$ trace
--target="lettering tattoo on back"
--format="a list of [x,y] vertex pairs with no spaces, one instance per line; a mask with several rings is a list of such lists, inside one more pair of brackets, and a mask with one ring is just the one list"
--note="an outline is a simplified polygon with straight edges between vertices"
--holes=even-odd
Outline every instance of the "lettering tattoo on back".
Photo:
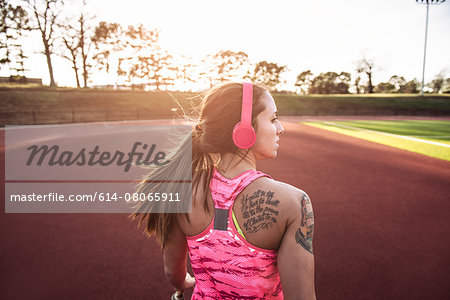
[[268,191],[263,191],[259,189],[251,195],[243,195],[242,200],[242,204],[241,209],[244,220],[243,226],[247,233],[253,233],[266,229],[271,228],[273,224],[277,222],[277,218],[279,214],[278,205],[280,201],[274,198],[274,192]]
[[306,250],[311,253],[313,253],[313,245],[312,240],[313,242],[314,224],[314,217],[311,202],[307,194],[303,193],[301,201],[301,226],[297,231],[295,235],[296,242],[302,246]]

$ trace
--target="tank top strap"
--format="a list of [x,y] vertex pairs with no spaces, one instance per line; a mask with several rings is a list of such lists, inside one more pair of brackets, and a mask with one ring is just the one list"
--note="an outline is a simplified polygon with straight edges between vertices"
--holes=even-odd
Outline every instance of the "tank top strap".
[[248,170],[243,172],[235,177],[231,179],[227,178],[220,174],[216,168],[214,168],[212,177],[209,185],[212,197],[216,208],[224,210],[229,208],[233,203],[237,195],[247,186],[252,182],[258,178],[265,176],[271,178],[270,176],[262,172],[254,170]]

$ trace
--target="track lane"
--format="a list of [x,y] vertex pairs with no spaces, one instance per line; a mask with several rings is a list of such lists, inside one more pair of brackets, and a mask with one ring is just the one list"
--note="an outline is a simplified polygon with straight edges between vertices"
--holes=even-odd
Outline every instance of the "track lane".
[[[442,299],[448,297],[450,261],[448,257],[450,247],[447,241],[450,234],[450,205],[448,199],[450,192],[450,163],[444,161],[297,123],[286,121],[284,125],[286,130],[280,141],[279,158],[262,162],[257,166],[278,180],[287,182],[305,190],[314,202],[315,218],[316,291],[319,299]],[[148,239],[122,214],[2,214],[0,221],[0,234],[2,241],[0,248],[1,276],[0,299],[45,299],[58,297],[66,299],[168,299],[171,289],[163,274],[160,251],[154,242]],[[4,151],[0,157],[2,183],[0,191],[4,199]],[[4,200],[0,206],[4,212]]]
[[315,213],[315,236],[316,284],[318,299],[442,299],[448,296],[450,277],[448,273],[450,266],[448,256],[450,245],[447,238],[450,234],[450,204],[448,200],[450,193],[450,163],[445,161],[301,124],[297,122],[285,122],[286,135],[281,137],[279,155],[275,161],[263,161],[260,165],[261,169],[269,173],[276,179],[287,182],[305,190],[312,199]]

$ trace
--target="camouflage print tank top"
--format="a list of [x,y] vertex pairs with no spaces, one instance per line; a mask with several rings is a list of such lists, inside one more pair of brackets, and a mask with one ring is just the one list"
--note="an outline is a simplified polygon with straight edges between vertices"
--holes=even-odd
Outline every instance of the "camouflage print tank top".
[[232,179],[225,178],[215,168],[210,184],[211,195],[215,205],[215,214],[211,223],[204,231],[197,235],[187,237],[189,251],[192,267],[196,280],[196,284],[193,292],[192,299],[284,299],[277,265],[277,256],[276,251],[259,248],[251,244],[239,234],[232,219],[232,204],[239,193],[254,180],[262,176],[271,177],[261,172],[253,170],[246,171]]

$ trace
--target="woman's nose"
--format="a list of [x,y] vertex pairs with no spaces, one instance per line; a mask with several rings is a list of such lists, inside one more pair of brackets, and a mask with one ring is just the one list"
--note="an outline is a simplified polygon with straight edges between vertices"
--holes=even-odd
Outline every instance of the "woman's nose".
[[279,135],[283,133],[284,131],[284,129],[281,123],[282,122],[278,122],[279,126],[277,134]]

